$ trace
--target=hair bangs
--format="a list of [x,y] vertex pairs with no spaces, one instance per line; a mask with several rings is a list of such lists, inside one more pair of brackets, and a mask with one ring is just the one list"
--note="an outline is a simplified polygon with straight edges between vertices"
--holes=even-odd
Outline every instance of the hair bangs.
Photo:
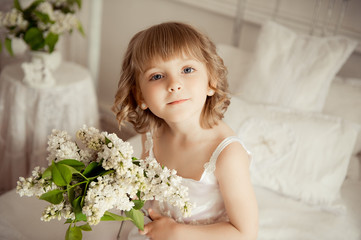
[[133,66],[137,66],[139,73],[144,72],[152,63],[155,59],[159,58],[166,61],[174,57],[183,56],[191,56],[202,62],[207,62],[204,56],[202,49],[204,49],[204,44],[198,35],[186,28],[175,23],[174,25],[166,24],[162,24],[152,27],[147,31],[141,32],[138,40],[134,47],[133,58]]

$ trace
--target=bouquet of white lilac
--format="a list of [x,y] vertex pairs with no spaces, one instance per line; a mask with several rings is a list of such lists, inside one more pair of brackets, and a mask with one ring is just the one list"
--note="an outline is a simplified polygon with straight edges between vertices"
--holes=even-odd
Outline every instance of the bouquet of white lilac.
[[[77,132],[77,137],[80,141],[79,144],[71,139],[70,135],[63,131],[54,130],[48,141],[48,154],[49,167],[45,169],[37,167],[33,170],[32,177],[26,178],[20,177],[17,187],[17,193],[21,196],[36,196],[51,203],[43,212],[42,221],[49,221],[55,218],[59,219],[64,218],[70,224],[66,234],[66,239],[82,239],[82,230],[91,231],[90,225],[95,225],[102,221],[114,220],[118,221],[131,220],[140,230],[144,228],[144,216],[141,210],[146,200],[166,201],[179,208],[185,216],[190,216],[191,206],[187,199],[188,189],[181,184],[181,178],[176,175],[176,171],[162,167],[153,157],[142,160],[132,157],[133,151],[132,147],[128,142],[124,142],[115,135],[102,132],[95,128],[85,126]],[[117,209],[125,212],[125,216],[118,215],[108,210]]]

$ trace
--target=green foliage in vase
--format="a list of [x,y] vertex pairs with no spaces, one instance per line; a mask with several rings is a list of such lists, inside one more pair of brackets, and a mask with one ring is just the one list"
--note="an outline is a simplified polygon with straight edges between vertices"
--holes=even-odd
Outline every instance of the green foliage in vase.
[[15,38],[22,39],[31,51],[41,51],[51,53],[53,52],[59,39],[59,36],[65,33],[71,33],[76,28],[83,36],[85,35],[80,21],[75,15],[77,11],[81,9],[82,4],[82,0],[36,0],[31,2],[28,6],[24,7],[20,4],[19,0],[14,0],[13,8],[8,12],[0,12],[0,28],[6,29],[6,37],[0,41],[0,51],[5,47],[9,54],[13,56],[12,41]]

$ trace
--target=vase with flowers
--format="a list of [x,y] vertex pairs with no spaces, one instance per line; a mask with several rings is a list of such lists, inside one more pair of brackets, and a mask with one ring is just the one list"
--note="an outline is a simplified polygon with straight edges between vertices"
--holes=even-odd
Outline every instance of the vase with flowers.
[[82,0],[31,0],[25,7],[21,4],[19,0],[14,0],[13,8],[7,12],[0,12],[0,27],[6,30],[5,37],[0,42],[0,51],[3,47],[8,51],[10,55],[14,55],[12,45],[13,39],[22,39],[28,47],[30,55],[30,62],[25,62],[21,65],[24,71],[24,82],[29,85],[35,87],[42,87],[51,85],[55,83],[52,73],[61,64],[61,54],[56,50],[56,46],[61,35],[65,33],[71,33],[75,28],[84,36],[84,32],[80,20],[76,17],[75,13],[81,9]]

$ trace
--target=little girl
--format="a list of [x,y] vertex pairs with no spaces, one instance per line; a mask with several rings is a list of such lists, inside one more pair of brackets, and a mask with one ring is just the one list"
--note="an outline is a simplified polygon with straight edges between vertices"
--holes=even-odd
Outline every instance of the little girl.
[[208,239],[238,239],[256,239],[258,227],[258,210],[256,200],[251,183],[249,170],[250,162],[249,154],[233,131],[222,121],[223,115],[230,102],[227,90],[226,69],[221,58],[217,55],[215,45],[204,35],[189,25],[175,22],[168,22],[151,27],[138,33],[131,39],[123,62],[121,75],[113,109],[120,125],[125,121],[133,124],[137,132],[142,133],[143,159],[147,156],[155,157],[160,164],[176,170],[178,175],[182,177],[182,183],[189,188],[190,202],[195,205],[190,218],[183,218],[179,210],[166,203],[150,201],[148,210],[151,221],[145,225],[144,231],[139,231],[130,223],[121,230],[121,239],[150,239],[154,240],[173,239]]

